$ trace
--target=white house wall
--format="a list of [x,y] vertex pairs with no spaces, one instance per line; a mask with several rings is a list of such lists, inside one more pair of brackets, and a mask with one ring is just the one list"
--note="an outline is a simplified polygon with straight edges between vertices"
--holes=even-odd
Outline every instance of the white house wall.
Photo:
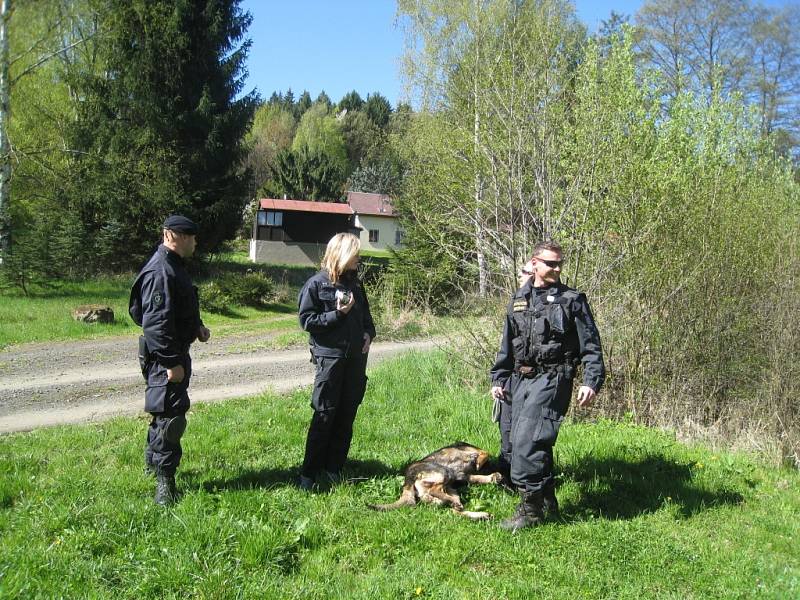
[[[356,226],[362,228],[360,235],[361,246],[362,250],[385,250],[395,246],[395,239],[398,228],[398,220],[394,217],[385,217],[360,214],[356,216]],[[369,242],[369,230],[378,230],[378,243]]]

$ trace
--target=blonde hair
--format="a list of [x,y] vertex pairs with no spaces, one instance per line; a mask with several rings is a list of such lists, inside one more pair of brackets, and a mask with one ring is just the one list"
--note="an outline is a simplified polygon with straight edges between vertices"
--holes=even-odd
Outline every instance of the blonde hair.
[[321,268],[327,272],[332,282],[337,282],[340,278],[347,263],[351,261],[353,257],[359,254],[360,250],[360,239],[351,233],[338,233],[328,242],[325,254],[321,263]]

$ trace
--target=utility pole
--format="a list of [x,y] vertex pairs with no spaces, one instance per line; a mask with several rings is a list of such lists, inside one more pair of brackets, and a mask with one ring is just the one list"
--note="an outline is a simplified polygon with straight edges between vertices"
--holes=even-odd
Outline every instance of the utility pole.
[[12,0],[0,0],[0,264],[11,249],[11,220],[9,203],[10,199],[9,186],[11,174],[11,161],[8,131],[10,112],[9,50],[8,35],[8,23],[10,16]]

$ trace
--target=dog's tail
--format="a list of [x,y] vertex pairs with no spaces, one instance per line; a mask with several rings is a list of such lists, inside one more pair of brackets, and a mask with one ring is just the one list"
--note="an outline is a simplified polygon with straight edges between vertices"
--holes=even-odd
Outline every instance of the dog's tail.
[[412,506],[416,505],[417,501],[415,494],[413,485],[404,486],[400,496],[396,502],[389,504],[368,504],[369,508],[379,511],[387,511],[397,509],[406,506]]

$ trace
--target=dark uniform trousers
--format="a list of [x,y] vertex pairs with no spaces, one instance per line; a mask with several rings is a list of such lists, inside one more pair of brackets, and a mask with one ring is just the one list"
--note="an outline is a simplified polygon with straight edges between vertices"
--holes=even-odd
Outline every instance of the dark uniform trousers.
[[358,408],[363,399],[367,384],[366,365],[368,355],[357,351],[346,357],[315,357],[316,373],[311,403],[314,412],[308,432],[302,472],[305,476],[311,477],[323,469],[337,474],[343,467],[349,451],[353,433],[353,426]]
[[[511,442],[512,420],[512,403],[508,400],[502,400],[500,406],[500,413],[498,423],[500,438],[500,450],[498,460],[498,467],[500,472],[509,477],[512,460],[512,446]],[[510,392],[506,395],[510,396]]]
[[556,371],[548,371],[531,378],[518,377],[513,392],[512,413],[512,425],[510,435],[510,442],[513,449],[511,465],[511,480],[521,491],[536,492],[554,484],[553,467],[553,447],[556,442],[559,429],[570,402],[572,392],[573,380]]
[[191,373],[191,359],[187,353],[181,361],[185,371],[184,379],[179,383],[168,382],[166,368],[154,361],[148,367],[145,395],[145,409],[152,417],[147,434],[147,444],[145,450],[145,462],[158,472],[167,475],[174,475],[181,461],[182,451],[180,440],[186,425],[185,416],[190,407],[188,390]]

